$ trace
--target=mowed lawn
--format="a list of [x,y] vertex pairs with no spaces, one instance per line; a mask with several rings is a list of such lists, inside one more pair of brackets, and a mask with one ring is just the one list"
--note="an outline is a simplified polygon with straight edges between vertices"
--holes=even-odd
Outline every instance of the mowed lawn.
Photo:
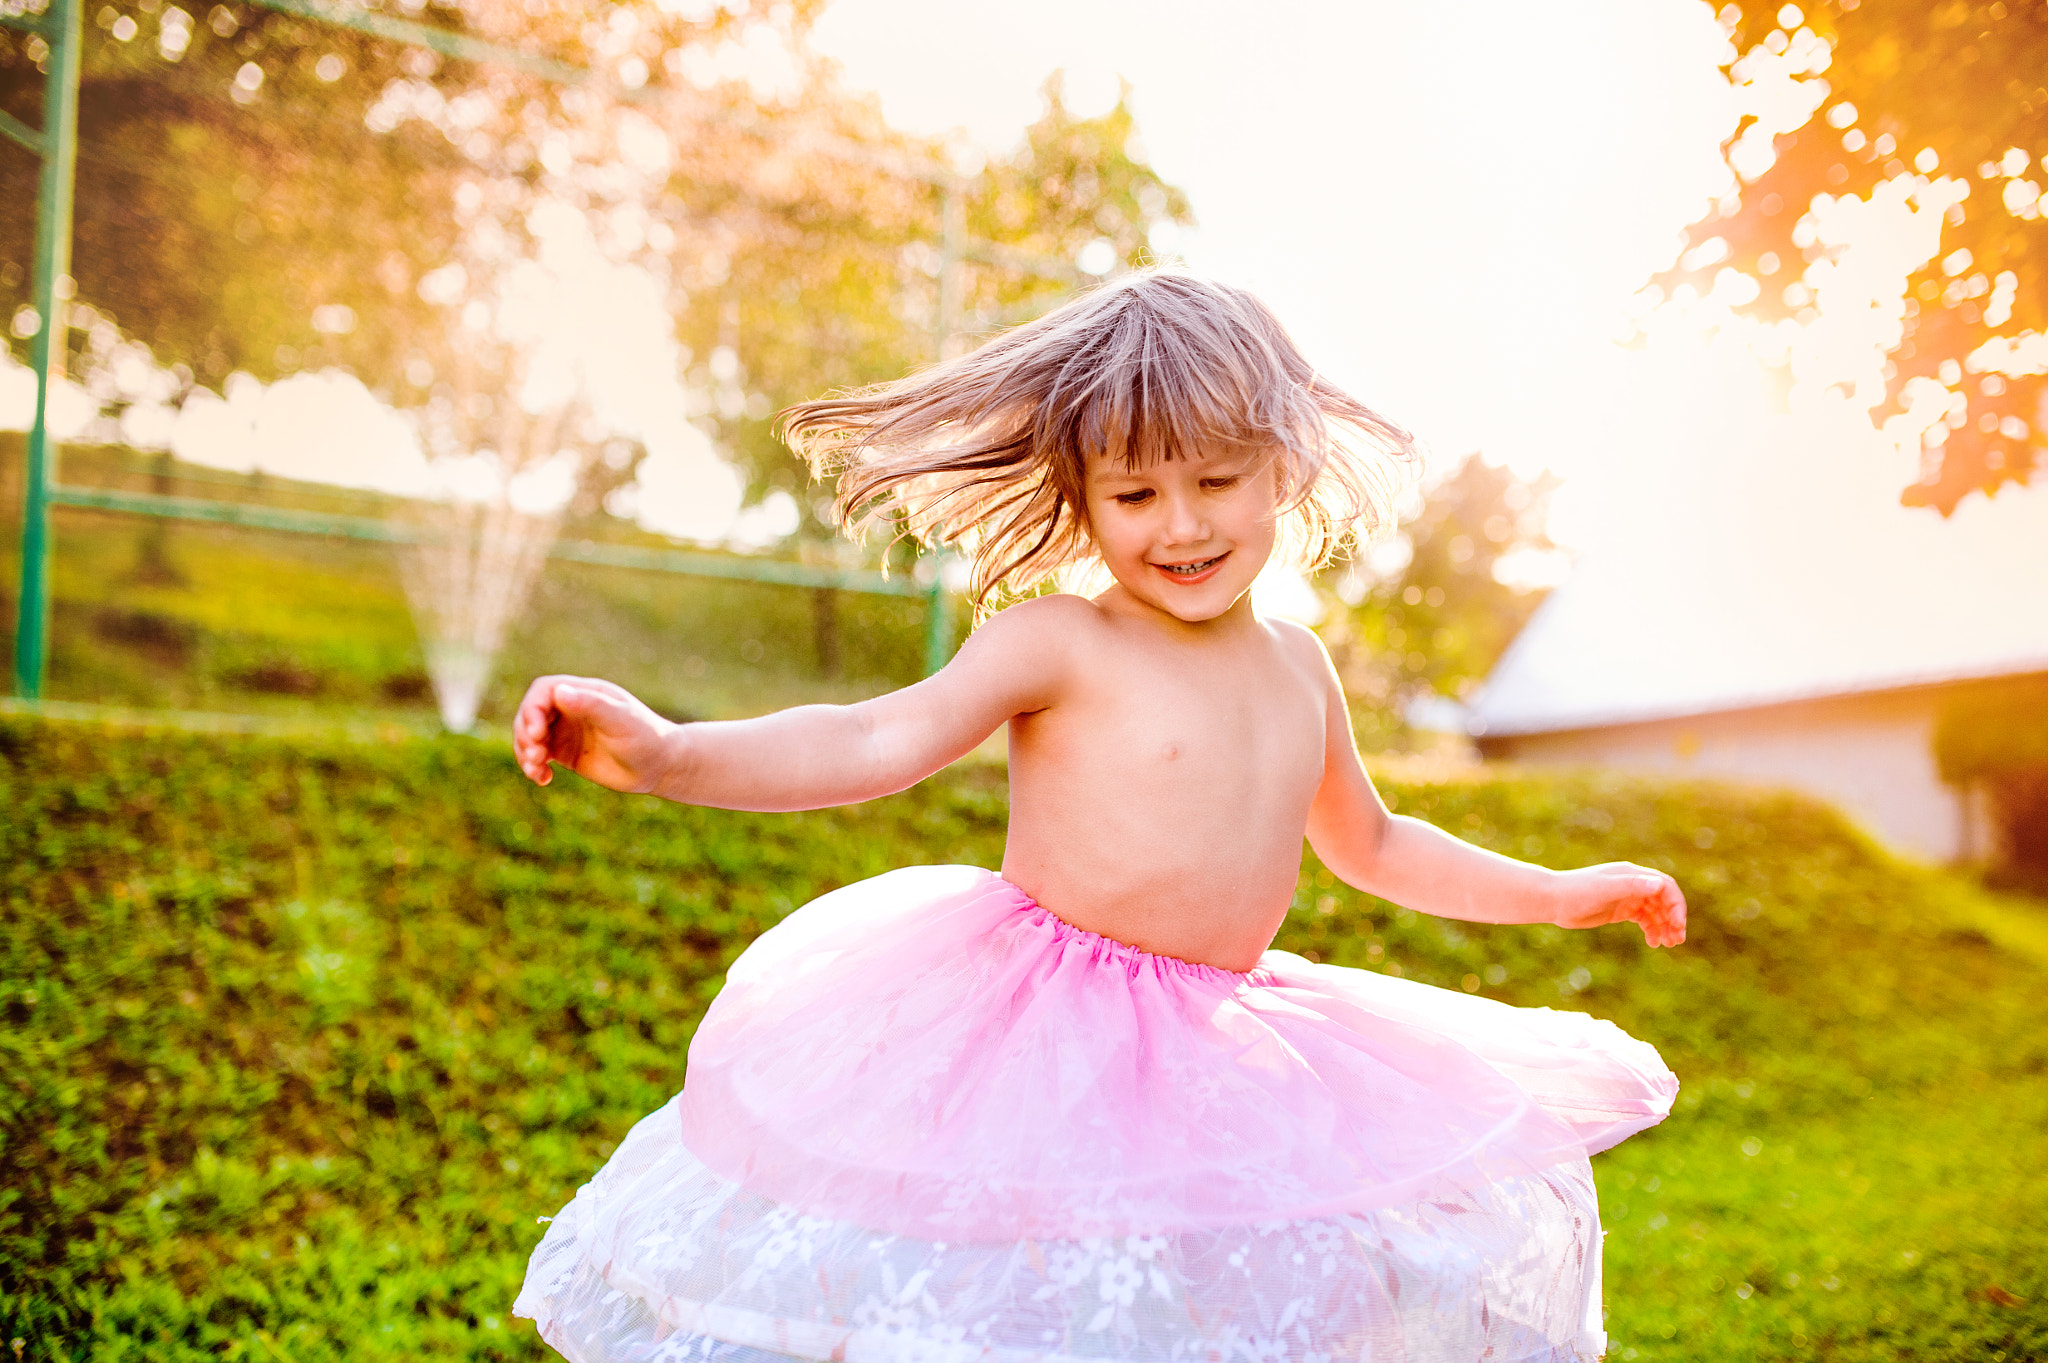
[[[0,718],[0,1359],[541,1359],[537,1338],[506,1312],[539,1227],[640,1116],[679,1087],[689,1035],[729,961],[756,933],[817,892],[900,864],[998,861],[1005,805],[1000,768],[968,766],[870,806],[802,815],[738,815],[613,796],[569,778],[535,790],[496,748],[461,740],[223,737]],[[1531,1005],[1598,1012],[1659,1046],[1685,1085],[1672,1119],[1596,1161],[1607,1225],[1606,1294],[1614,1359],[2048,1360],[2048,926],[2040,909],[1883,857],[1825,808],[1786,796],[1608,778],[1385,771],[1391,801],[1480,843],[1559,866],[1630,857],[1677,873],[1693,902],[1692,939],[1677,951],[1646,952],[1634,928],[1585,933],[1456,924],[1396,910],[1337,886],[1309,861],[1283,947]]]

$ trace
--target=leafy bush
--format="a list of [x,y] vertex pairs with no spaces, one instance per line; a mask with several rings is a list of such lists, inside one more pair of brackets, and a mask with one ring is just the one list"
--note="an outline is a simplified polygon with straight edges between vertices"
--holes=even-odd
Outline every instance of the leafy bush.
[[1965,689],[1944,706],[1938,718],[1934,746],[1942,779],[1959,784],[1990,776],[2032,768],[2048,768],[2048,677],[2027,677]]
[[[807,815],[742,815],[619,797],[571,779],[533,789],[499,751],[461,740],[363,743],[190,735],[0,718],[0,1348],[20,1338],[23,1359],[536,1359],[545,1351],[506,1311],[539,1228],[636,1120],[677,1088],[691,1031],[731,959],[759,930],[822,890],[912,861],[999,862],[1006,802],[999,768],[960,767],[888,801]],[[1588,1008],[1658,1044],[1686,1083],[1675,1117],[1601,1159],[1615,1358],[2048,1359],[2048,1097],[2048,971],[2020,948],[2039,941],[2038,920],[1951,880],[1892,864],[1821,807],[1788,797],[1595,777],[1388,774],[1382,785],[1397,806],[1501,850],[1561,865],[1629,856],[1674,870],[1693,896],[1693,937],[1678,951],[1648,953],[1634,929],[1487,928],[1412,915],[1350,892],[1309,862],[1281,946],[1526,1004]]]
[[2048,676],[2034,676],[1987,683],[1959,691],[1944,707],[1938,718],[1934,746],[1941,775],[1952,784],[1983,788],[1998,826],[1997,869],[2011,880],[2038,889],[2048,889]]

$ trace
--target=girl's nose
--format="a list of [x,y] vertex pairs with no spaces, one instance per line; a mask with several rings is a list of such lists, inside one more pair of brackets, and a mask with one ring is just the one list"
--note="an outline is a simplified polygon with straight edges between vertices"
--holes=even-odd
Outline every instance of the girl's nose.
[[1208,530],[1202,507],[1196,499],[1175,493],[1166,499],[1167,517],[1165,527],[1168,542],[1174,544],[1192,544],[1208,539]]

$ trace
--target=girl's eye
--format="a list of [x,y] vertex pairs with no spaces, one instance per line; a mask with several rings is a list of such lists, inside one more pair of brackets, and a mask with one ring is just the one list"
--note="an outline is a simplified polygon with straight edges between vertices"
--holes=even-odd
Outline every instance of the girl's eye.
[[1231,476],[1207,479],[1202,480],[1202,484],[1205,489],[1216,491],[1226,490],[1237,485],[1242,479],[1242,475],[1231,475]]
[[1139,506],[1150,500],[1154,494],[1150,489],[1132,491],[1116,495],[1115,500],[1120,503],[1129,506]]

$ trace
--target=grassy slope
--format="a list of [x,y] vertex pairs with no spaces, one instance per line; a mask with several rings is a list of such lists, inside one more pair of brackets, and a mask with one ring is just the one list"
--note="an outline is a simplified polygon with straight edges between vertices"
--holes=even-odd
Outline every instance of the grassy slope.
[[[421,654],[391,548],[376,544],[186,523],[168,527],[168,556],[180,580],[148,582],[137,575],[142,539],[166,527],[137,517],[60,508],[54,516],[49,697],[121,705],[290,714],[344,708],[355,717],[371,711],[424,720],[433,709],[421,686]],[[839,680],[821,683],[813,644],[812,597],[806,590],[559,563],[550,564],[508,644],[483,710],[487,720],[508,714],[527,678],[548,671],[596,672],[618,679],[670,713],[718,717],[811,700],[857,698],[917,679],[922,665],[924,606],[920,599],[839,594]],[[274,480],[254,481],[179,464],[169,489],[179,495],[372,516],[385,515],[387,499]],[[18,526],[19,438],[0,431],[0,664],[11,665]],[[66,451],[64,476],[72,482],[149,490],[136,456],[113,449]],[[309,695],[265,693],[251,678],[281,665],[312,691]],[[608,522],[601,532],[633,539],[631,528]]]
[[[634,1120],[673,1091],[692,1026],[730,957],[759,929],[820,890],[900,863],[951,860],[996,864],[1004,806],[999,770],[967,768],[871,806],[806,815],[732,815],[619,798],[571,780],[540,792],[519,781],[503,754],[467,742],[292,740],[122,733],[46,721],[0,720],[0,1236],[0,1339],[23,1338],[25,1358],[538,1358],[531,1330],[504,1317],[541,1214],[553,1212]],[[1329,884],[1311,863],[1282,946],[1524,1003],[1590,1008],[1658,1044],[1686,1084],[1674,1119],[1597,1161],[1608,1225],[1607,1292],[1617,1359],[2048,1359],[2048,987],[2039,913],[1882,858],[1825,810],[1791,798],[1609,779],[1516,776],[1384,782],[1397,805],[1491,846],[1560,865],[1627,856],[1673,868],[1694,898],[1693,940],[1677,952],[1647,953],[1632,930],[1483,929],[1398,912]]]

